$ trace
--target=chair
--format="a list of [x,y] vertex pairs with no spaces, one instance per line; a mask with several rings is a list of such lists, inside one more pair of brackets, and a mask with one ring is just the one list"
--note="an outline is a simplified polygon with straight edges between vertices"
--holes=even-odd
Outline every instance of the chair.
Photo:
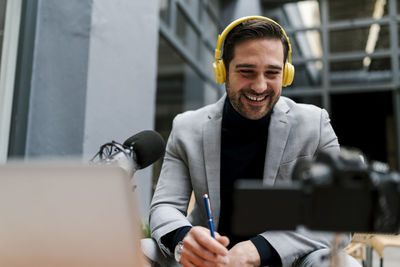
[[365,245],[361,243],[359,243],[353,242],[355,243],[350,243],[344,250],[346,253],[355,258],[360,259],[364,262],[366,258],[365,255]]
[[351,256],[358,259],[361,259],[363,267],[364,266],[371,266],[371,262],[372,260],[367,254],[365,250],[371,246],[371,239],[374,235],[371,234],[355,233],[351,241],[348,246],[344,249],[345,252]]
[[380,258],[380,266],[382,267],[383,265],[383,260],[384,256],[383,251],[387,246],[391,246],[400,247],[400,235],[374,235],[371,239],[371,245],[373,249],[377,252]]
[[[175,263],[175,260],[171,258],[171,259],[168,258],[164,255],[163,254],[159,248],[157,243],[154,239],[150,238],[144,238],[142,239],[141,240],[141,248],[146,260],[146,267],[154,267],[171,266],[172,263],[178,264],[179,263]],[[188,206],[187,212],[188,216],[192,211],[194,207],[195,203],[195,198],[193,190],[191,196]]]

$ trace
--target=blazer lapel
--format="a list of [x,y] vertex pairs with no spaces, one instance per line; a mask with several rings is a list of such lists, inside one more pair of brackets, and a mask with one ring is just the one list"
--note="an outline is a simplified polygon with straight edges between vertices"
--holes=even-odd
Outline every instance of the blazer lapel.
[[268,138],[266,151],[266,155],[263,180],[265,184],[270,185],[274,184],[281,161],[288,137],[290,130],[291,126],[287,118],[287,113],[289,110],[289,108],[285,102],[281,99],[277,103],[274,108],[271,118],[270,124],[268,132]]
[[208,120],[205,124],[203,130],[203,139],[204,157],[206,173],[206,179],[208,188],[208,192],[212,209],[215,226],[217,227],[219,222],[220,204],[220,166],[221,134],[222,112],[223,106],[226,96],[224,95],[215,105],[211,110],[208,115]]

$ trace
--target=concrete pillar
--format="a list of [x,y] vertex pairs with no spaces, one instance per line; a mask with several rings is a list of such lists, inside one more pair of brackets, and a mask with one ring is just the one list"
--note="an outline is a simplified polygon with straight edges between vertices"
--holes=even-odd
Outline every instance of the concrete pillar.
[[[158,1],[102,0],[93,0],[87,84],[83,149],[84,157],[88,158],[94,154],[101,144],[113,140],[121,142],[140,131],[147,129],[154,129],[156,86],[158,38]],[[142,217],[148,217],[148,212],[151,196],[151,184],[152,166],[139,171],[135,175],[139,182],[138,191],[141,202]]]
[[54,1],[42,0],[38,3],[35,43],[28,116],[25,154],[27,158],[42,156],[81,156],[84,130],[87,74],[89,44],[90,40],[91,0]]
[[[26,158],[69,156],[81,158],[85,161],[91,158],[103,143],[113,140],[121,142],[139,131],[154,128],[158,37],[158,1],[102,0],[38,0],[37,21],[33,55],[31,83],[27,121],[25,154]],[[136,173],[136,177],[139,181],[138,193],[143,217],[147,217],[151,194],[151,167]]]

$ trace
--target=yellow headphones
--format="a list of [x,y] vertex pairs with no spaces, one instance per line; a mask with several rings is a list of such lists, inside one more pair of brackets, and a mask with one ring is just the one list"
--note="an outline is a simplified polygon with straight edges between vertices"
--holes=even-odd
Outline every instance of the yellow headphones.
[[284,30],[278,23],[273,20],[266,17],[260,16],[246,16],[248,17],[243,17],[236,20],[229,24],[224,30],[218,37],[217,45],[215,51],[215,61],[212,66],[215,80],[218,83],[223,84],[226,80],[226,69],[222,58],[221,57],[221,50],[223,42],[226,37],[231,30],[238,25],[245,21],[253,19],[261,19],[266,20],[273,23],[277,25],[281,28],[282,32],[286,38],[288,43],[288,62],[286,62],[284,67],[283,74],[282,86],[285,87],[291,85],[294,77],[294,67],[291,62],[291,52],[292,52],[290,43],[289,39]]

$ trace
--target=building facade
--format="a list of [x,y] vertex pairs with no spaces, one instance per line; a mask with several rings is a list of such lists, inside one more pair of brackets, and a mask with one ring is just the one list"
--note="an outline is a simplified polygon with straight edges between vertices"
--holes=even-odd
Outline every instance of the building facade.
[[[399,39],[400,5],[399,0],[321,0],[298,1],[262,0],[160,0],[156,1],[94,0],[51,1],[47,0],[0,0],[0,163],[15,158],[78,157],[88,161],[102,144],[114,140],[122,142],[130,136],[144,129],[155,129],[167,140],[171,127],[172,119],[179,113],[214,102],[223,95],[225,88],[213,81],[211,68],[217,36],[229,22],[242,16],[261,15],[274,19],[284,27],[292,43],[295,74],[293,85],[284,89],[282,94],[301,102],[314,104],[328,110],[341,145],[360,148],[369,159],[388,162],[393,170],[400,170],[400,118]],[[152,190],[161,165],[161,160],[152,167],[137,172],[143,217],[147,217]]]

